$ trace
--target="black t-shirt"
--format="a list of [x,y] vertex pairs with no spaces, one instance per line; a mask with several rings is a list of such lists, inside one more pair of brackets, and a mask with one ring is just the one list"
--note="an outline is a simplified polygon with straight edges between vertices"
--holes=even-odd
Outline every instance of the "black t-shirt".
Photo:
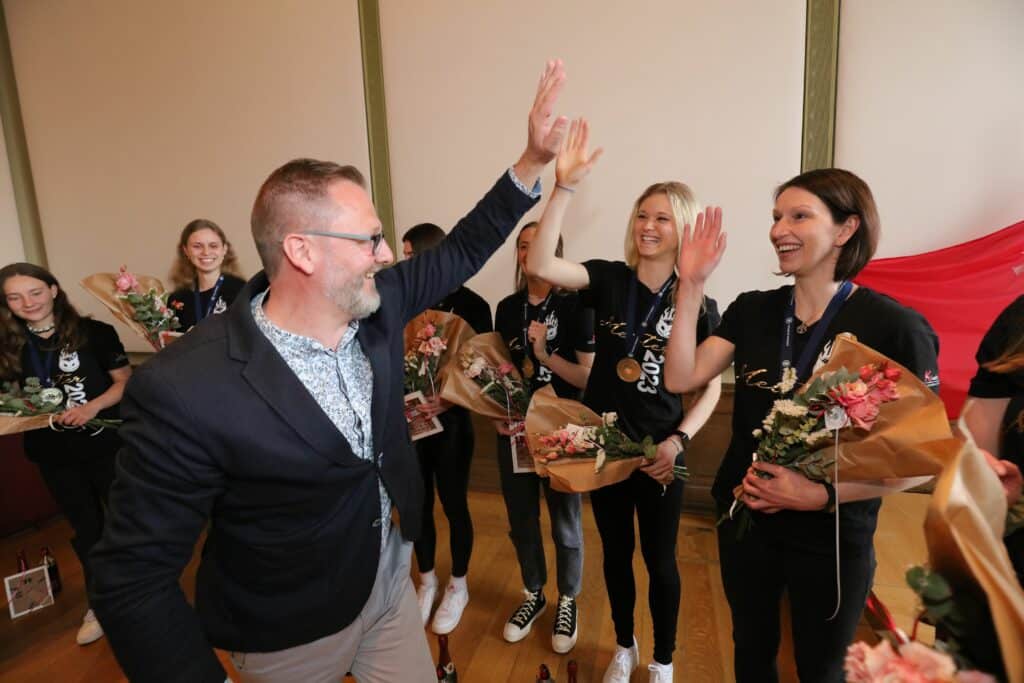
[[998,457],[1009,460],[1024,469],[1024,433],[1021,429],[1020,415],[1024,409],[1024,368],[1008,373],[998,373],[985,369],[983,365],[1000,357],[1010,346],[1024,336],[1024,295],[1009,305],[996,319],[981,341],[976,357],[979,368],[970,385],[969,395],[980,398],[1010,399],[1001,424]]
[[[670,334],[675,311],[673,291],[667,292],[651,319],[651,324],[638,343],[635,358],[641,365],[642,373],[640,379],[632,384],[617,377],[616,364],[629,353],[626,344],[626,315],[628,299],[636,276],[635,271],[620,261],[589,260],[583,264],[589,275],[590,285],[585,298],[594,307],[596,346],[594,363],[582,401],[596,413],[615,412],[619,415],[619,424],[631,438],[638,440],[649,435],[658,443],[676,430],[683,417],[682,396],[667,391],[663,384],[664,349]],[[717,325],[719,320],[717,305],[713,299],[705,297],[702,313],[697,323],[697,342],[703,341]],[[638,281],[635,286],[636,300],[633,306],[635,330],[639,330],[641,322],[657,295]]]
[[[123,346],[115,330],[111,325],[84,317],[81,321],[84,343],[76,350],[65,349],[56,337],[42,339],[31,335],[29,343],[35,344],[39,364],[45,369],[49,355],[49,372],[40,372],[32,358],[32,351],[27,343],[23,348],[21,357],[22,371],[20,380],[23,384],[28,377],[39,377],[45,384],[45,373],[53,382],[53,386],[64,391],[67,408],[83,404],[102,394],[113,384],[109,371],[128,366],[129,362]],[[25,449],[30,458],[37,460],[53,451],[56,446],[65,444],[69,436],[90,437],[82,431],[56,432],[46,429],[25,432]],[[100,411],[97,417],[104,419],[117,419],[120,411],[116,405]]]
[[430,308],[440,311],[454,313],[467,322],[478,335],[492,331],[492,327],[490,307],[486,300],[465,286],[461,286]]
[[[245,280],[229,274],[223,274],[224,280],[218,292],[217,300],[211,308],[211,298],[215,287],[199,292],[200,304],[200,311],[210,311],[212,316],[225,312],[245,285]],[[180,304],[180,309],[175,312],[181,326],[178,331],[185,332],[198,323],[195,299],[195,292],[194,287],[178,288],[167,297],[169,304]]]
[[556,354],[571,363],[577,363],[576,351],[589,353],[594,351],[594,324],[593,309],[583,308],[577,293],[552,293],[546,310],[541,318],[543,303],[535,305],[527,302],[527,290],[523,289],[508,296],[498,304],[495,317],[495,328],[501,335],[509,349],[514,364],[521,370],[527,352],[535,367],[535,374],[529,379],[531,392],[551,383],[557,395],[565,398],[578,399],[581,391],[537,361],[530,343],[526,342],[528,348],[524,348],[524,330],[523,303],[527,303],[526,326],[534,320],[548,325],[546,349],[549,354]]
[[[751,432],[760,426],[775,400],[781,397],[770,389],[780,381],[780,354],[782,319],[791,296],[792,285],[773,290],[743,293],[729,306],[714,334],[734,344],[735,394],[731,441],[711,491],[723,511],[732,503],[734,487],[740,484],[756,450],[757,440]],[[850,297],[831,321],[823,338],[815,367],[827,362],[836,334],[851,332],[858,340],[906,367],[937,392],[938,386],[937,356],[938,338],[924,317],[892,299],[861,286]],[[789,543],[831,553],[829,541],[834,534],[833,516],[825,512],[802,512],[786,510],[772,515],[754,513],[758,527]],[[880,501],[876,499],[840,504],[841,537],[845,542],[870,543],[875,528]],[[805,333],[795,335],[793,357],[798,359],[815,326],[811,325]]]

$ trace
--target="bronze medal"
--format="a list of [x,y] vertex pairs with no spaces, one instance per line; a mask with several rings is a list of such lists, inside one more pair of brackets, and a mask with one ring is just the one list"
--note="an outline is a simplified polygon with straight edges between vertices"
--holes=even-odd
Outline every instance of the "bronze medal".
[[641,366],[638,361],[631,357],[627,357],[620,360],[617,364],[616,368],[618,377],[623,381],[629,383],[634,383],[639,380],[642,374]]
[[522,364],[522,368],[523,374],[525,378],[532,378],[535,372],[535,367],[533,361],[529,357],[525,357]]

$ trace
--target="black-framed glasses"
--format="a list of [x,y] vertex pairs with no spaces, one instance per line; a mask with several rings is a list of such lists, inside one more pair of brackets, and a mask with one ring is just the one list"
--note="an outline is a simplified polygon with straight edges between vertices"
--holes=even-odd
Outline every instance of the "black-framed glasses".
[[380,246],[384,239],[384,232],[382,231],[369,235],[316,230],[315,230],[305,230],[299,234],[306,234],[346,239],[363,242],[372,242],[371,252],[373,256],[377,256]]

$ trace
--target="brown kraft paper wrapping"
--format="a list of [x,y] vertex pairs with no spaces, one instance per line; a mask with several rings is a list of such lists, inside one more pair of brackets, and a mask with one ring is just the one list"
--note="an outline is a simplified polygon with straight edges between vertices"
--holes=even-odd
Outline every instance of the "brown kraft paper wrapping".
[[[116,283],[118,273],[95,273],[83,279],[80,283],[82,287],[100,301],[114,316],[118,320],[124,324],[150,344],[155,344],[143,326],[133,319],[133,312],[130,305],[119,298]],[[143,275],[135,275],[142,292],[147,292],[151,289],[162,295],[165,291],[163,284],[155,277]]]
[[[508,421],[510,418],[507,406],[496,402],[484,394],[475,380],[466,376],[460,364],[459,355],[463,353],[473,353],[481,356],[492,366],[497,367],[504,363],[511,363],[511,358],[504,342],[499,333],[491,332],[473,336],[460,345],[459,354],[452,356],[451,370],[446,375],[441,392],[442,398],[488,418]],[[510,375],[521,382],[521,377],[517,369],[513,369]],[[517,415],[511,415],[512,420],[516,419]]]
[[447,347],[441,356],[438,365],[438,374],[435,380],[438,386],[442,385],[452,368],[459,369],[458,362],[458,352],[462,345],[476,334],[472,327],[463,319],[455,314],[432,309],[428,309],[409,322],[404,329],[404,348],[407,355],[413,348],[417,332],[428,323],[434,324],[435,328],[442,330],[440,336],[445,342]]
[[[624,481],[639,467],[643,465],[644,458],[640,456],[623,460],[607,460],[600,473],[594,473],[595,460],[590,458],[561,458],[550,461],[541,459],[535,460],[537,475],[549,477],[551,487],[559,491],[569,493],[583,493]],[[527,437],[531,453],[541,453],[539,437],[559,430],[569,423],[585,426],[601,425],[601,417],[580,402],[557,397],[552,387],[548,385],[534,393],[526,418]]]

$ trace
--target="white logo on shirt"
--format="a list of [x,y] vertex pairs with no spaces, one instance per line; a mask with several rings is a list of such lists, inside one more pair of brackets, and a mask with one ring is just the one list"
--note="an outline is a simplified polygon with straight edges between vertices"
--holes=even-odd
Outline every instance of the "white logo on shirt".
[[674,315],[675,309],[674,305],[670,305],[662,313],[656,325],[655,330],[658,335],[666,339],[669,338],[671,332],[674,319]]
[[80,361],[76,351],[72,351],[68,352],[63,350],[59,354],[58,365],[62,372],[73,372],[80,367]]

